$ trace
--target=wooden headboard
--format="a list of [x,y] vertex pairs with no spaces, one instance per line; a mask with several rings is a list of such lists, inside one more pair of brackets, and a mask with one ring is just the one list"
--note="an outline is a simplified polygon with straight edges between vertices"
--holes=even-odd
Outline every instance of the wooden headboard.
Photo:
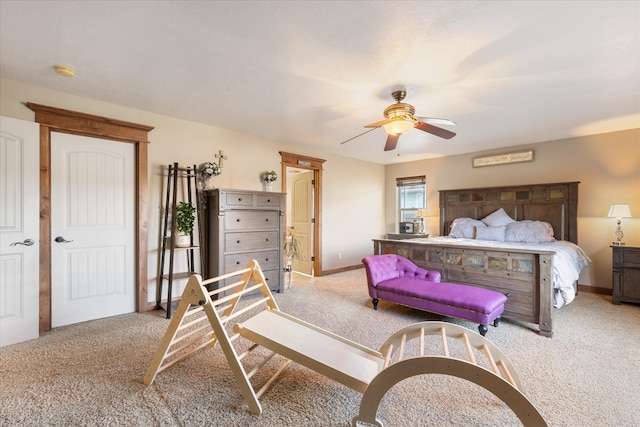
[[460,217],[467,217],[477,219],[481,219],[502,207],[514,220],[527,220],[546,221],[552,225],[556,239],[570,241],[577,244],[577,224],[578,182],[540,184],[449,190],[440,190],[440,235],[444,236],[448,235],[453,220]]

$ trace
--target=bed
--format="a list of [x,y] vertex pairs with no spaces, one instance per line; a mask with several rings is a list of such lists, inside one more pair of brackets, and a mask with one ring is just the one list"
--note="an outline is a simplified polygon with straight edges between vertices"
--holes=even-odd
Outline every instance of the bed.
[[[577,220],[578,182],[556,183],[449,190],[440,191],[440,237],[399,240],[385,239],[374,239],[374,254],[384,254],[393,253],[408,258],[420,267],[440,271],[443,281],[474,285],[510,294],[502,317],[536,325],[541,335],[549,337],[553,335],[552,311],[572,301],[577,292],[577,278],[582,270],[591,264],[590,259],[577,244]],[[517,223],[513,226],[520,227],[537,226],[547,224],[552,230],[554,241],[543,241],[534,243],[506,242],[491,235],[498,227],[476,228],[476,232],[483,231],[483,236],[473,236],[455,232],[456,237],[449,236],[462,221],[468,221],[467,226],[479,223],[499,212]]]

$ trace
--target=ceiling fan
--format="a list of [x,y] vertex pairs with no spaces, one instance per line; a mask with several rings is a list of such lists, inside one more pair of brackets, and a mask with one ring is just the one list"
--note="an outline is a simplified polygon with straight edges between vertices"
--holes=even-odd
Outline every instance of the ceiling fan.
[[392,92],[392,96],[397,102],[384,109],[385,120],[369,124],[364,126],[366,128],[372,128],[341,143],[343,144],[374,130],[380,127],[384,127],[388,135],[384,151],[394,150],[401,135],[415,128],[442,138],[449,139],[457,134],[453,132],[433,125],[457,125],[454,122],[447,119],[431,118],[414,116],[415,112],[415,108],[409,104],[401,102],[406,96],[406,90],[397,90]]

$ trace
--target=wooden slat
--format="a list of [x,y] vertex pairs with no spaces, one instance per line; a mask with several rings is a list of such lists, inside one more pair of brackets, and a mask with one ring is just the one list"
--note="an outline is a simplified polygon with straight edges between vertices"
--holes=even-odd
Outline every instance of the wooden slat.
[[497,367],[496,363],[490,350],[486,345],[483,345],[482,348],[483,349],[492,369],[495,374],[499,375],[499,371]]
[[449,352],[446,333],[445,328],[441,328],[440,330],[442,343],[443,349],[443,354],[447,357],[449,357]]
[[401,339],[400,348],[398,352],[398,360],[403,360],[404,358],[405,345],[407,340],[405,339],[407,338],[406,334],[403,334]]
[[269,389],[272,384],[290,364],[292,360],[287,360],[281,367],[269,380],[256,394],[258,398],[262,396],[263,393]]
[[463,334],[463,339],[468,356],[472,364],[477,364],[469,339],[467,333]]
[[384,363],[383,368],[387,368],[390,365],[394,347],[392,346],[394,345],[389,345],[389,346],[384,356]]
[[502,360],[498,360],[497,364],[502,370],[502,371],[508,382],[517,387],[517,386],[509,370],[505,364]]

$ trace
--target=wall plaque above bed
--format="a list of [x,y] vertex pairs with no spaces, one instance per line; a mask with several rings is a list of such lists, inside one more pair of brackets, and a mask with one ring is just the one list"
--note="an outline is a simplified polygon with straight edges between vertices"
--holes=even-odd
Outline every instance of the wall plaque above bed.
[[473,167],[478,167],[491,166],[505,164],[525,162],[530,162],[534,160],[534,150],[528,150],[524,151],[479,157],[472,158],[472,163]]

